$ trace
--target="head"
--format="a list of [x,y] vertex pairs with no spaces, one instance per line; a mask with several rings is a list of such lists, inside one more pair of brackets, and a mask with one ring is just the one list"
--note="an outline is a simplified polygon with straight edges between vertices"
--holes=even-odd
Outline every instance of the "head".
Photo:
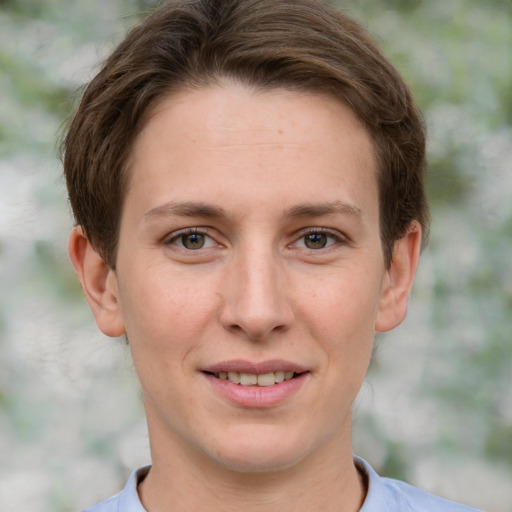
[[375,332],[393,329],[405,315],[427,213],[423,187],[425,133],[406,86],[359,26],[329,7],[312,0],[187,0],[168,3],[128,35],[88,87],[66,139],[65,171],[78,226],[70,237],[70,254],[100,329],[109,336],[126,335],[143,390],[155,475],[172,460],[181,461],[180,471],[210,468],[213,475],[282,471],[299,467],[306,472],[352,465],[351,406],[365,376],[371,355]]
[[71,204],[77,224],[81,226],[88,239],[110,268],[115,269],[120,222],[125,195],[130,183],[128,164],[135,141],[148,120],[148,114],[167,98],[185,91],[212,87],[228,79],[260,91],[279,89],[329,95],[350,108],[366,129],[371,139],[376,166],[379,193],[380,235],[384,260],[388,266],[392,260],[394,245],[407,231],[413,220],[419,222],[425,241],[428,221],[428,207],[424,190],[425,165],[425,134],[421,118],[407,87],[393,66],[387,61],[362,27],[339,11],[316,0],[173,0],[165,4],[129,33],[104,64],[102,69],[87,87],[77,112],[71,121],[64,144],[64,167]]

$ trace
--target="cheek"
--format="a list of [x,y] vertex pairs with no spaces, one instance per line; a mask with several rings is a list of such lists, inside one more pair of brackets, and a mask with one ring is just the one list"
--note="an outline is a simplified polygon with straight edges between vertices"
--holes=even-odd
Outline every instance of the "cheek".
[[212,305],[212,294],[208,292],[208,287],[189,279],[181,279],[176,276],[167,276],[153,268],[154,272],[146,272],[143,279],[131,279],[126,289],[120,289],[121,308],[128,338],[135,352],[141,349],[145,352],[152,351],[157,358],[164,352],[185,352],[190,350],[193,343],[199,343],[199,333],[203,331],[211,320],[214,309]]
[[[377,310],[380,287],[377,279],[368,279],[364,274],[348,273],[351,278],[343,278],[339,273],[337,279],[332,278],[320,289],[310,291],[309,308],[305,303],[303,310],[311,335],[320,344],[324,358],[324,363],[328,369],[326,376],[332,388],[345,391],[350,402],[358,391],[366,374],[373,348],[375,332],[374,328]],[[334,394],[335,401],[339,399],[338,395]]]
[[354,341],[361,341],[361,337],[368,337],[373,341],[374,325],[377,313],[380,293],[380,284],[378,278],[362,273],[341,271],[325,279],[315,281],[314,287],[305,282],[303,308],[304,315],[310,319],[310,325],[315,327],[321,338],[331,340],[335,344],[350,344]]

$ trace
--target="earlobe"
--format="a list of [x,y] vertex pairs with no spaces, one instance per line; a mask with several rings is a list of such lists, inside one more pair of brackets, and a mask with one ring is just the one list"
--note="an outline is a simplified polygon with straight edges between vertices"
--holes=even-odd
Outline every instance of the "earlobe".
[[117,280],[115,272],[106,264],[91,244],[81,226],[76,226],[71,233],[68,246],[69,254],[85,295],[99,328],[105,334],[113,337],[122,336],[125,332],[124,324],[118,299]]
[[421,244],[421,228],[418,222],[413,221],[407,232],[402,238],[395,242],[392,262],[387,270],[381,293],[375,326],[375,330],[381,332],[389,331],[399,325],[406,316],[408,299],[414,280],[418,263]]

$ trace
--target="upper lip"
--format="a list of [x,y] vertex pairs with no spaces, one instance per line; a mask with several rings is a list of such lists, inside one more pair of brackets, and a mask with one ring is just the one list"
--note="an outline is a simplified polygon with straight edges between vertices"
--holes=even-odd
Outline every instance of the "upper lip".
[[303,373],[308,371],[308,368],[296,363],[285,360],[279,360],[269,360],[258,362],[254,362],[243,360],[231,360],[219,362],[201,369],[204,372],[214,373],[225,372],[235,372],[260,375],[279,371],[299,373]]

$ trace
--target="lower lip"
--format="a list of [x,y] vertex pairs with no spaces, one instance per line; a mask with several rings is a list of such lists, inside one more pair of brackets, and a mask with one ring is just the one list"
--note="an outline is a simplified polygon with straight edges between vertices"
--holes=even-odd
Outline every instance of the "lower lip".
[[228,400],[238,406],[246,408],[265,408],[277,406],[284,402],[297,392],[309,377],[309,372],[305,372],[291,379],[269,386],[245,386],[232,383],[228,380],[220,379],[210,374],[202,373],[206,378],[217,394]]

